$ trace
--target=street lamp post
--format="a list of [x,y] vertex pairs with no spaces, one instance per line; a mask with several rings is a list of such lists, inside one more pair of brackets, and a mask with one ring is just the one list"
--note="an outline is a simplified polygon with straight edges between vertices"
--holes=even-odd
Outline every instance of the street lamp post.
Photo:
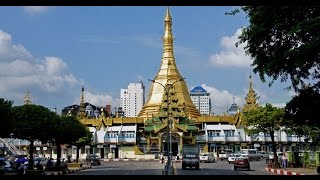
[[174,87],[172,86],[176,83],[181,81],[185,79],[186,78],[180,78],[180,79],[172,83],[168,83],[165,85],[164,85],[161,83],[154,81],[156,80],[150,80],[149,78],[149,81],[151,81],[160,85],[164,88],[167,98],[167,125],[168,123],[167,130],[167,135],[168,133],[167,142],[167,154],[168,158],[166,166],[166,171],[167,175],[171,175],[172,174],[171,169],[172,171],[172,139],[171,135],[172,123],[170,119],[169,106],[170,102],[169,97],[169,90]]

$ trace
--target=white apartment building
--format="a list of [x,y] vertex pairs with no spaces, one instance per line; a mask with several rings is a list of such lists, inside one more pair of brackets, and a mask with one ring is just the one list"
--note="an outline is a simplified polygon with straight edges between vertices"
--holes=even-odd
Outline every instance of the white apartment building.
[[190,92],[190,96],[193,103],[196,107],[202,116],[203,115],[210,115],[211,113],[211,104],[210,93],[209,93],[204,89],[200,86],[195,86]]
[[142,82],[141,80],[140,83],[131,83],[129,84],[127,89],[121,89],[120,96],[120,106],[124,112],[124,116],[127,117],[135,117],[138,115],[142,108],[145,102],[145,87]]

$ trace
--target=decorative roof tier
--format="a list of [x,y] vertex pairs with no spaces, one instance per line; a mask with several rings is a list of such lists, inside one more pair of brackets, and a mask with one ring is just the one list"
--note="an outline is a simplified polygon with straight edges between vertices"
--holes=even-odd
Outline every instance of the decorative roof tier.
[[255,109],[259,106],[257,100],[258,99],[260,98],[258,97],[256,92],[253,89],[253,85],[251,75],[251,73],[249,77],[250,81],[248,93],[245,99],[246,101],[246,102],[242,110],[244,112],[249,111],[253,109]]
[[151,84],[148,96],[147,101],[138,115],[138,117],[141,117],[145,119],[149,119],[153,116],[158,116],[159,114],[160,107],[162,100],[166,95],[166,91],[163,86],[174,83],[173,89],[177,94],[179,104],[177,105],[181,108],[185,108],[187,114],[189,114],[191,118],[195,118],[200,116],[200,114],[191,100],[186,83],[180,74],[176,65],[173,50],[173,42],[174,38],[172,34],[172,20],[168,6],[166,13],[164,21],[164,25],[163,48],[163,52],[160,69],[154,80],[155,81]]

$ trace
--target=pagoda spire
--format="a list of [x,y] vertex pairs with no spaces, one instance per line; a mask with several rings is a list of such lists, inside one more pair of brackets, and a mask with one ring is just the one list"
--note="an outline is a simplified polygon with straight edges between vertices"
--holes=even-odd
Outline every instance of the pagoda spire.
[[245,97],[246,102],[242,110],[244,111],[242,112],[244,112],[255,109],[259,106],[257,100],[258,99],[260,98],[258,97],[256,92],[254,91],[253,86],[251,75],[250,73],[249,78],[249,88],[246,98]]
[[25,97],[24,98],[24,104],[28,104],[28,105],[32,103],[31,100],[31,98],[28,90],[27,93]]
[[165,98],[166,91],[163,87],[168,87],[167,84],[174,84],[174,86],[172,87],[177,94],[178,99],[179,107],[186,107],[191,118],[195,118],[201,115],[191,100],[187,85],[184,79],[180,74],[178,69],[176,65],[173,48],[173,43],[174,37],[172,33],[172,19],[169,7],[167,7],[166,12],[164,19],[164,34],[162,39],[163,41],[163,52],[161,62],[160,69],[154,79],[152,85],[151,83],[149,94],[146,103],[138,115],[140,117],[147,118],[151,118],[151,115],[158,116],[160,110],[160,106],[163,98]]
[[81,95],[80,107],[78,115],[80,118],[84,118],[86,115],[85,111],[85,107],[83,106],[85,106],[84,99],[84,87],[82,84]]

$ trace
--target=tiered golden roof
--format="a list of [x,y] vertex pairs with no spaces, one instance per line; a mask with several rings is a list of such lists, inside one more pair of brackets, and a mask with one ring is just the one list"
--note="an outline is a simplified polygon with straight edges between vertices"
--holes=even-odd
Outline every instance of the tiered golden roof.
[[86,115],[85,110],[84,104],[85,106],[84,99],[84,87],[82,86],[81,92],[81,96],[80,109],[78,115],[80,118],[85,118]]
[[251,73],[249,77],[250,81],[248,93],[245,99],[246,100],[246,104],[244,106],[242,110],[244,112],[254,109],[255,109],[259,106],[257,100],[259,98],[256,93],[253,89],[253,85],[251,75]]
[[185,109],[187,114],[192,118],[200,117],[200,114],[191,100],[187,85],[180,74],[176,65],[173,50],[173,42],[174,38],[172,34],[172,20],[168,6],[166,13],[164,21],[164,30],[163,43],[163,52],[160,69],[153,82],[150,88],[147,101],[140,112],[138,116],[146,119],[151,118],[154,116],[158,116],[161,103],[162,103],[162,99],[166,96],[166,92],[163,86],[166,86],[167,83],[171,84],[175,83],[173,87],[177,95],[178,99],[178,106]]

